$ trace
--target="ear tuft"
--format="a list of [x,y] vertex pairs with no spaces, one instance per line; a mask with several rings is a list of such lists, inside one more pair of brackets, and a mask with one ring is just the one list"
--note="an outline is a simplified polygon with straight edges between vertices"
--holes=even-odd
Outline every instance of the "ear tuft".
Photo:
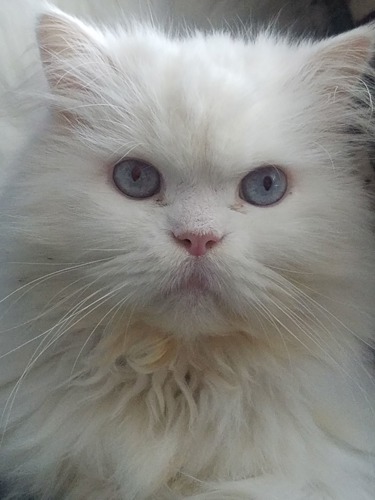
[[49,64],[53,58],[60,56],[64,57],[74,53],[80,48],[90,43],[90,37],[86,31],[78,21],[63,14],[50,13],[46,13],[41,16],[37,30],[37,36],[41,53],[43,64]]
[[370,67],[370,63],[374,55],[375,49],[375,24],[371,24],[353,30],[318,43],[315,47],[315,53],[310,63],[316,67],[319,71],[333,74],[347,79],[346,84],[357,84],[362,74],[367,73]]
[[78,74],[83,63],[89,59],[94,62],[98,56],[102,59],[101,55],[100,36],[97,32],[78,20],[55,9],[41,15],[37,28],[37,37],[43,66],[50,85],[53,89],[57,89],[61,91],[65,89],[81,87],[82,85]]

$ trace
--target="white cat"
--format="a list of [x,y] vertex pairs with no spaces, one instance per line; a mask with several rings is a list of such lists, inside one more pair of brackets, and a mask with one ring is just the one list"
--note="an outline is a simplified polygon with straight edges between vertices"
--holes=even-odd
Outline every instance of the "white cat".
[[372,25],[323,42],[291,42],[266,32],[246,41],[223,33],[173,37],[155,29],[138,25],[122,30],[102,32],[51,8],[40,19],[37,29],[42,61],[51,90],[43,96],[51,111],[46,122],[14,163],[2,194],[0,382],[1,420],[0,476],[8,483],[8,498],[19,498],[26,492],[38,499],[157,500],[179,499],[324,500],[374,500],[375,483],[375,393],[371,349],[374,338],[374,244],[370,189],[371,175],[359,160],[374,131],[370,96],[365,78],[374,49],[375,29]]

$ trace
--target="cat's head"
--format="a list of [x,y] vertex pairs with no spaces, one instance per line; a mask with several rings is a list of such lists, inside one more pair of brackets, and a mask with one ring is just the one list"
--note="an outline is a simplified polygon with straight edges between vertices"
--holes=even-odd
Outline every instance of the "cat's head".
[[32,155],[26,204],[33,215],[34,236],[74,257],[91,254],[108,261],[98,264],[97,280],[110,293],[112,307],[120,304],[146,321],[171,331],[193,334],[251,328],[260,333],[265,322],[280,328],[305,306],[304,296],[328,292],[328,283],[344,284],[355,264],[369,251],[363,248],[370,217],[361,172],[357,172],[354,159],[367,140],[365,127],[372,128],[369,96],[362,76],[368,68],[375,40],[374,27],[365,27],[326,41],[294,43],[266,33],[244,41],[222,33],[204,36],[199,34],[173,39],[151,28],[134,27],[116,32],[99,32],[55,10],[42,15],[37,29],[42,61],[50,84],[52,116],[48,130]]

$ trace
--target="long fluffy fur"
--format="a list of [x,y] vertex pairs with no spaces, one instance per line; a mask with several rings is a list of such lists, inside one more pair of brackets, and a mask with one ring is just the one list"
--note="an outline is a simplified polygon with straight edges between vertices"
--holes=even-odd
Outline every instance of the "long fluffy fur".
[[[2,438],[0,472],[9,484],[9,498],[19,498],[26,490],[38,498],[140,499],[373,500],[375,486],[374,389],[371,349],[374,337],[374,251],[371,172],[363,158],[374,132],[369,65],[374,46],[374,26],[327,41],[297,43],[266,32],[245,40],[223,33],[172,38],[154,28],[136,25],[125,30],[101,32],[51,8],[38,24],[41,56],[51,90],[42,96],[51,112],[42,129],[14,163],[2,194],[0,388]],[[166,184],[161,198],[139,202],[125,198],[115,190],[109,177],[112,165],[129,154],[150,161],[160,169]],[[277,206],[261,208],[245,204],[237,195],[239,181],[247,172],[265,162],[282,166],[289,176],[289,193]],[[221,244],[196,263],[169,236],[176,227],[204,232],[216,230],[225,236]],[[193,271],[206,278],[212,293],[182,293],[178,287]]]

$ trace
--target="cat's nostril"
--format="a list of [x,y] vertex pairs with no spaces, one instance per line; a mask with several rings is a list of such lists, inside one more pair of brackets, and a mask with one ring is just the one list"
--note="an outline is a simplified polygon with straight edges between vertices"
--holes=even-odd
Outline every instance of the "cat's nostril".
[[187,233],[177,234],[173,233],[174,238],[178,241],[178,243],[183,245],[190,254],[197,257],[205,255],[207,252],[209,250],[222,240],[222,237],[214,233],[200,234],[191,233]]

